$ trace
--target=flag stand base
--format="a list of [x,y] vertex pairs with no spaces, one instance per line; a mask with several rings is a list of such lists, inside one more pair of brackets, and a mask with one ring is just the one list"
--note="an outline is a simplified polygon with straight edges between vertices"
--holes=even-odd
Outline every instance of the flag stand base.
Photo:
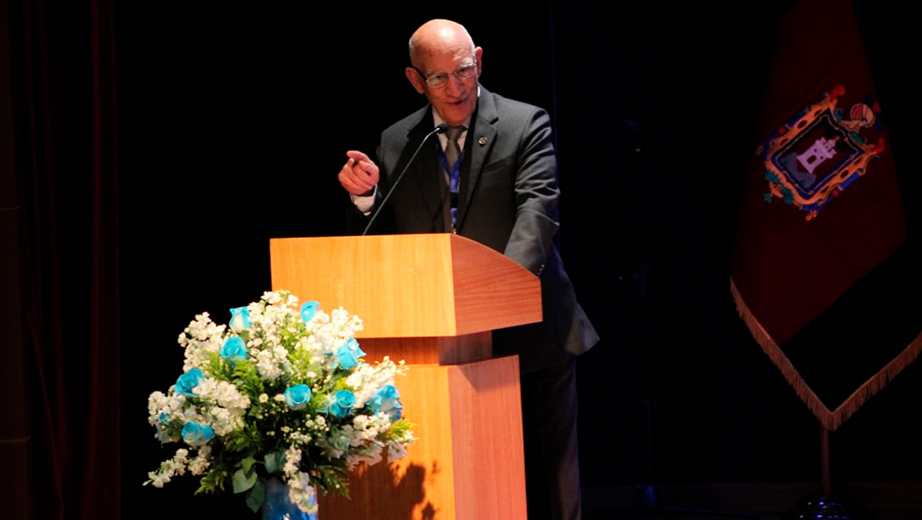
[[822,492],[820,497],[812,497],[804,499],[794,508],[784,514],[783,520],[812,520],[816,519],[845,520],[866,520],[870,518],[861,508],[833,495],[832,488],[831,456],[830,439],[830,431],[820,423],[821,480]]
[[784,520],[817,520],[821,519],[826,520],[868,520],[870,516],[842,499],[835,497],[806,498],[801,504],[786,512],[782,518]]

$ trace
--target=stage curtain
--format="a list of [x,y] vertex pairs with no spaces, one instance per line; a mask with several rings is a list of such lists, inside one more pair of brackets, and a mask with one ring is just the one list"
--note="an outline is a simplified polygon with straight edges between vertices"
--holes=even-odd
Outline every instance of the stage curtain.
[[17,489],[4,488],[3,511],[13,511],[14,518],[94,520],[119,518],[119,359],[118,227],[113,7],[110,0],[0,0],[2,15],[4,86],[0,88],[4,191],[3,209],[4,237],[4,304],[15,311],[1,322],[12,341],[3,341],[4,360],[16,361],[21,370],[4,384],[23,391],[4,395],[4,452],[25,461],[25,466],[0,465],[1,483],[17,482]]

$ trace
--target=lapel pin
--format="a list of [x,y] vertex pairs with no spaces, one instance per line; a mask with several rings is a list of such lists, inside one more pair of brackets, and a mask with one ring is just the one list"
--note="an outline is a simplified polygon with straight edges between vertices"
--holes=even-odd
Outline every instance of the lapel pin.
[[486,145],[488,141],[487,137],[480,137],[478,143],[482,146]]

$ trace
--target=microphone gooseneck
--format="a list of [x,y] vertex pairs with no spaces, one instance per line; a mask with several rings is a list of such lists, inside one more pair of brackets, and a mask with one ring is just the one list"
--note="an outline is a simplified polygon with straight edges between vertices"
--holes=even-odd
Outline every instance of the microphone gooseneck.
[[448,128],[448,124],[442,123],[437,126],[429,133],[425,137],[415,151],[393,184],[387,194],[383,199],[376,207],[368,223],[362,233],[362,236],[365,236],[371,227],[404,175],[426,142],[434,135],[444,133]]

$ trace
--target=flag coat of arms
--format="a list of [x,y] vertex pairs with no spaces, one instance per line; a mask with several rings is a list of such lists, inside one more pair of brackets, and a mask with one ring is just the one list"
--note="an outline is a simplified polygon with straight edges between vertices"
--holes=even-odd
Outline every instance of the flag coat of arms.
[[840,339],[850,324],[823,318],[851,291],[899,250],[907,234],[884,109],[879,101],[851,4],[843,0],[804,0],[785,15],[776,30],[773,51],[760,106],[756,145],[749,168],[731,264],[731,288],[739,311],[758,342],[826,428],[833,430],[920,353],[919,337],[883,351],[879,346],[850,345]]

